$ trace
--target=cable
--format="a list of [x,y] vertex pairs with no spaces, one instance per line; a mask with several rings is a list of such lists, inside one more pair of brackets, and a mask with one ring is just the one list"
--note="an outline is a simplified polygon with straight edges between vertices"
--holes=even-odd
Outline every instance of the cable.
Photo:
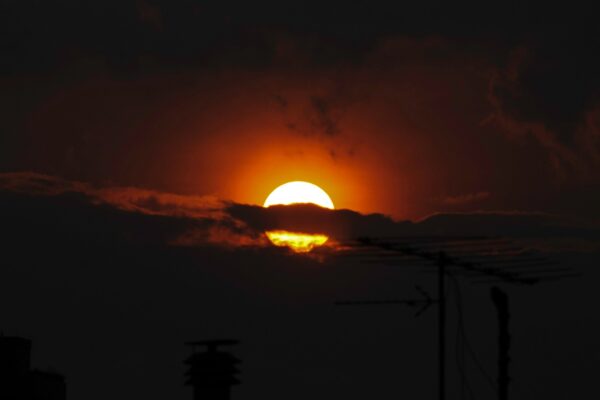
[[481,363],[475,353],[466,334],[464,319],[464,314],[462,302],[462,296],[459,284],[457,280],[453,275],[449,275],[454,283],[457,297],[457,305],[459,316],[459,325],[461,333],[463,344],[468,351],[472,359],[482,375],[486,378],[486,380],[490,386],[494,391],[497,391],[497,385],[483,367]]

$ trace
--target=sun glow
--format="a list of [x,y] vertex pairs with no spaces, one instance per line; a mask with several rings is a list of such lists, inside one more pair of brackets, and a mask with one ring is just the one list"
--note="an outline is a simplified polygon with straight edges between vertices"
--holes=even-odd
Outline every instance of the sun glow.
[[[313,184],[301,181],[293,181],[282,185],[275,189],[267,198],[264,203],[264,207],[276,205],[285,205],[306,203],[313,204],[330,209],[335,209],[332,201],[325,191]],[[328,240],[328,236],[321,234],[313,234],[298,232],[293,232],[282,230],[266,231],[267,236],[272,243],[277,246],[285,246],[289,247],[296,252],[309,252],[316,246],[321,246]]]

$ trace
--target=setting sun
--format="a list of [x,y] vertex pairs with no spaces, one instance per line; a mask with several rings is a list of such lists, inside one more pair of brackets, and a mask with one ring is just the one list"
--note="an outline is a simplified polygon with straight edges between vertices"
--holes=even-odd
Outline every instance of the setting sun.
[[[264,207],[269,207],[275,205],[306,204],[314,204],[324,208],[334,209],[334,205],[330,197],[324,190],[313,184],[301,181],[293,181],[282,185],[276,188],[267,198],[264,203]],[[329,238],[323,234],[311,234],[299,232],[293,232],[282,230],[266,231],[267,236],[272,243],[277,246],[287,246],[296,252],[309,252],[316,246],[324,244]]]
[[324,208],[334,209],[334,205],[331,199],[326,192],[319,187],[311,183],[300,181],[292,181],[284,184],[276,188],[265,200],[264,207],[268,207],[272,205],[285,205],[303,203],[315,204]]

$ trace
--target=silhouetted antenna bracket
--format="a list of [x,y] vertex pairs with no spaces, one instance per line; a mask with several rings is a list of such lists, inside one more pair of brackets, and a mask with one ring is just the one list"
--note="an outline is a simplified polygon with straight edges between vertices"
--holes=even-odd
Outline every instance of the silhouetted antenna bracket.
[[337,305],[405,305],[412,308],[420,307],[414,316],[417,317],[424,313],[431,305],[439,302],[439,299],[434,299],[423,289],[419,286],[416,286],[416,290],[424,297],[419,299],[400,299],[378,300],[369,300],[347,301],[338,301],[334,303]]

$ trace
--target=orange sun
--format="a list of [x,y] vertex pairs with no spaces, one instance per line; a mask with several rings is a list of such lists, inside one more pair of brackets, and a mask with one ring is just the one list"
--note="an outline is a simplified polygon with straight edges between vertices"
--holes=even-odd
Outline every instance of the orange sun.
[[[264,207],[268,207],[274,205],[286,205],[304,203],[314,204],[329,209],[335,209],[331,199],[324,190],[313,184],[301,181],[292,181],[284,184],[276,188],[267,198],[264,203]],[[328,239],[327,235],[319,234],[310,234],[298,232],[291,232],[283,230],[266,231],[267,236],[272,243],[277,246],[285,246],[289,247],[296,252],[309,252],[316,246],[323,245]]]

